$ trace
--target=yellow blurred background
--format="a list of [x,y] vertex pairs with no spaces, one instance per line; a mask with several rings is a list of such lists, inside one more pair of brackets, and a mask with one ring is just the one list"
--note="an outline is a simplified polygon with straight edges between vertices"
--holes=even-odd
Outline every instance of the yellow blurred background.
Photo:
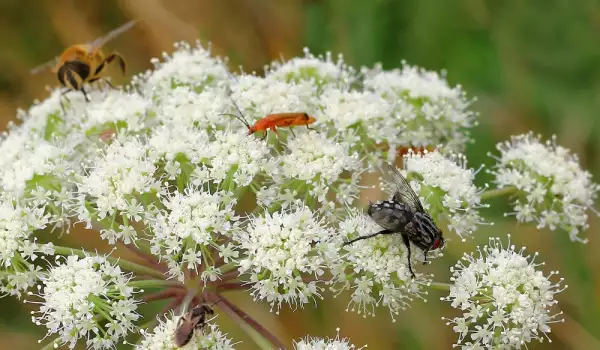
[[[467,150],[471,167],[494,164],[486,153],[494,150],[494,145],[512,134],[534,130],[547,138],[556,133],[559,143],[579,154],[582,166],[592,172],[597,183],[600,179],[600,2],[591,0],[528,2],[524,1],[442,0],[299,0],[145,1],[1,0],[0,9],[0,130],[4,130],[8,121],[15,120],[16,108],[27,108],[35,98],[45,99],[47,85],[56,86],[56,77],[49,72],[35,76],[29,74],[30,69],[54,57],[71,44],[89,41],[134,18],[142,22],[106,46],[120,52],[128,59],[129,75],[151,68],[150,58],[172,51],[173,42],[181,40],[211,42],[214,54],[229,57],[230,67],[260,72],[271,60],[301,55],[303,46],[309,47],[313,53],[343,53],[347,62],[355,66],[382,63],[388,69],[399,66],[402,59],[430,70],[447,70],[450,84],[462,84],[470,95],[479,97],[474,107],[480,114],[480,124],[474,131],[475,142]],[[600,265],[599,218],[592,214],[588,245],[571,243],[564,232],[540,231],[529,225],[518,225],[501,215],[508,208],[501,200],[484,214],[497,225],[482,228],[475,239],[462,244],[449,244],[445,256],[424,269],[435,274],[437,281],[448,281],[449,267],[466,251],[486,242],[489,236],[511,233],[514,244],[527,246],[530,252],[539,251],[546,271],[559,270],[570,288],[557,296],[567,322],[552,325],[551,342],[528,344],[529,349],[600,349]],[[336,326],[357,345],[369,344],[369,349],[447,349],[456,337],[442,318],[457,315],[447,304],[439,301],[442,294],[431,290],[427,303],[418,300],[393,323],[385,310],[379,310],[377,318],[365,318],[345,311],[347,300],[343,295],[334,300],[329,292],[317,306],[295,311],[284,309],[279,316],[268,312],[268,307],[255,304],[243,292],[235,297],[243,309],[263,322],[286,342],[305,335],[335,336]],[[0,300],[0,349],[36,349],[45,332],[31,324],[29,312],[35,307],[5,297]],[[221,316],[223,329],[242,343],[240,349],[254,349],[253,342]],[[96,246],[89,238],[68,237],[73,245]],[[124,83],[130,78],[112,74],[114,83]],[[480,185],[491,179],[482,171],[478,180]]]

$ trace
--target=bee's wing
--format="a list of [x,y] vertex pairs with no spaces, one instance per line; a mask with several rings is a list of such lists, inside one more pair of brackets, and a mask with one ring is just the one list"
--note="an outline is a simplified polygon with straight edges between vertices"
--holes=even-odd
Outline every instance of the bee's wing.
[[137,20],[132,20],[128,22],[102,36],[89,43],[90,47],[90,51],[97,49],[101,47],[105,44],[119,35],[132,28],[137,22]]
[[406,205],[410,208],[415,211],[424,211],[419,198],[413,190],[411,186],[398,170],[396,167],[387,163],[389,171],[393,177],[393,181],[397,188],[397,190],[394,195],[394,200],[402,203]]
[[34,75],[42,72],[56,65],[57,61],[58,61],[58,57],[55,57],[55,58],[36,67],[30,70],[30,74]]

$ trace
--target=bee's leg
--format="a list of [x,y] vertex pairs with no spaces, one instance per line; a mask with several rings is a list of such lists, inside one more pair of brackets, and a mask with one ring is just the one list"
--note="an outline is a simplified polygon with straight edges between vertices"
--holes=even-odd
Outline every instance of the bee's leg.
[[425,250],[424,253],[424,260],[423,265],[426,265],[428,263],[427,256],[428,250]]
[[402,234],[403,241],[407,249],[408,257],[408,267],[410,272],[413,279],[415,278],[415,274],[412,268],[411,259],[411,253],[410,242],[408,236],[404,234]]
[[265,134],[264,135],[261,139],[261,141],[263,141],[267,138],[268,134],[268,132],[269,131],[265,130]]
[[59,100],[63,114],[66,114],[66,109],[64,105],[63,100],[67,100],[70,104],[70,101],[66,95],[69,92],[73,90],[71,88],[67,88],[63,91],[62,91],[59,97]]
[[295,133],[293,132],[293,128],[290,127],[289,129],[293,136],[296,137]]
[[386,229],[375,233],[363,236],[358,237],[344,243],[343,244],[342,246],[346,246],[358,241],[374,237],[380,235],[392,234],[396,232]]
[[102,81],[106,83],[109,87],[116,90],[117,88],[109,81],[111,80],[106,79],[102,79]]
[[82,85],[80,90],[83,94],[87,102],[90,102],[91,101],[86,91],[85,90],[84,85],[83,87]]
[[106,57],[104,61],[108,64],[110,64],[113,60],[117,59],[120,68],[123,74],[126,74],[126,69],[127,67],[126,62],[124,58],[121,54],[117,52],[113,52]]

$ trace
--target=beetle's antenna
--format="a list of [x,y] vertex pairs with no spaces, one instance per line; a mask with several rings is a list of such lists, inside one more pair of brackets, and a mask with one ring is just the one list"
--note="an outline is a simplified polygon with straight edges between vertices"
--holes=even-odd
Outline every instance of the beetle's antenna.
[[218,115],[223,115],[232,116],[239,120],[249,129],[250,129],[250,125],[249,124],[244,117],[243,114],[240,109],[232,98],[232,102],[239,114],[240,115],[237,115],[229,113],[222,113]]

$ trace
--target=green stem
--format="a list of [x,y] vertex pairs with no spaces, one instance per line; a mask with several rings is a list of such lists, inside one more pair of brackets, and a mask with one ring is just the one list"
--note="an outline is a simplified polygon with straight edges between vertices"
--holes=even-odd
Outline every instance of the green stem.
[[506,195],[509,195],[517,191],[517,188],[513,186],[506,186],[508,187],[499,188],[490,190],[483,192],[481,196],[481,200],[486,200]]
[[[142,265],[137,264],[120,258],[116,258],[108,256],[102,256],[108,261],[117,265],[126,270],[130,271],[135,272],[162,280],[166,277],[161,272],[149,267]],[[56,254],[61,255],[76,255],[83,258],[89,256],[93,256],[97,255],[82,250],[66,247],[58,246],[54,246],[54,250]]]
[[431,282],[430,287],[431,288],[436,290],[445,291],[449,291],[452,285],[448,283],[435,282]]
[[131,281],[127,283],[128,286],[140,288],[154,288],[171,287],[175,287],[186,288],[182,283],[176,281],[166,280],[138,280],[136,281]]
[[235,264],[231,262],[229,263],[227,263],[219,267],[220,270],[222,274],[223,274],[227,273],[236,269],[238,265]]

